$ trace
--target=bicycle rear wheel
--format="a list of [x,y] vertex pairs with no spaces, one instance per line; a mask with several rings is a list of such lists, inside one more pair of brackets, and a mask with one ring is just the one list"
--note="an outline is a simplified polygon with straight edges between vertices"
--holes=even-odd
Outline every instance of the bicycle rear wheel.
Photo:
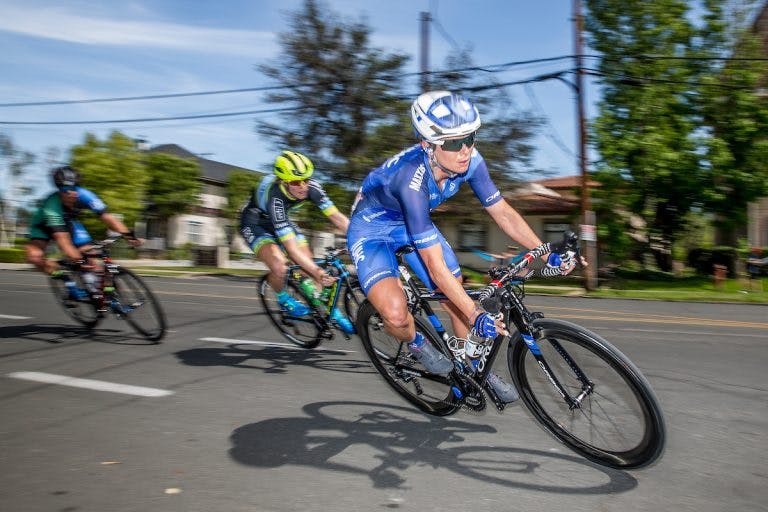
[[[358,315],[356,327],[363,345],[375,368],[392,388],[408,401],[424,412],[432,415],[443,416],[452,414],[460,408],[454,396],[449,378],[428,373],[410,354],[406,346],[392,336],[385,332],[381,318],[370,302],[366,301],[361,305]],[[414,318],[417,331],[436,347],[442,350],[442,344],[434,335],[430,325],[423,319],[418,316]]]
[[[79,300],[70,298],[69,291],[66,286],[64,280],[50,278],[49,280],[54,295],[56,299],[62,306],[67,314],[76,321],[82,325],[90,329],[96,326],[99,322],[101,318],[95,306],[89,298]],[[81,280],[79,273],[70,273],[70,278],[75,281],[77,286],[81,289],[86,289]]]
[[650,385],[637,367],[617,349],[592,332],[569,322],[547,319],[536,319],[534,323],[534,331],[539,330],[536,341],[554,376],[574,399],[584,390],[583,379],[576,377],[579,369],[593,386],[578,407],[571,409],[554,387],[521,337],[517,332],[508,349],[509,368],[524,402],[538,422],[561,442],[588,459],[602,465],[622,469],[638,468],[650,464],[660,457],[665,444],[665,429],[663,415],[657,399]]
[[166,321],[164,313],[159,303],[143,280],[131,271],[125,268],[120,267],[119,272],[112,277],[115,290],[111,306],[112,310],[121,316],[140,334],[151,341],[158,341],[164,336],[166,329]]
[[277,297],[277,292],[270,285],[266,275],[259,281],[258,288],[263,307],[275,327],[291,342],[305,349],[312,349],[319,345],[323,339],[324,329],[316,319],[313,306],[293,281],[289,281],[284,288],[294,299],[313,311],[311,314],[299,317],[291,315],[280,306]]

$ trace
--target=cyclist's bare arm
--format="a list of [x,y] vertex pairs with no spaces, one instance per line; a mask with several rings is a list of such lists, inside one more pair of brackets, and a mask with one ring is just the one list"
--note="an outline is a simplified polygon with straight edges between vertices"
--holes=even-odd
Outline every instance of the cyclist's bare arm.
[[[124,235],[131,231],[115,216],[107,212],[101,214],[100,218],[103,223],[111,230]],[[141,245],[145,240],[133,237],[127,237],[128,242],[135,247]]]
[[73,261],[83,260],[83,256],[80,250],[74,246],[70,233],[65,231],[59,231],[52,234],[53,239],[65,257]]
[[531,249],[541,244],[542,242],[522,216],[503,199],[486,208],[487,211],[502,231],[519,244],[527,249]]
[[349,220],[347,216],[340,212],[336,211],[328,217],[331,222],[346,235],[349,223]]
[[298,265],[316,281],[320,283],[324,286],[328,286],[334,282],[337,278],[330,276],[320,267],[315,263],[312,257],[311,251],[302,249],[297,243],[297,239],[294,237],[283,241],[283,245],[290,259]]

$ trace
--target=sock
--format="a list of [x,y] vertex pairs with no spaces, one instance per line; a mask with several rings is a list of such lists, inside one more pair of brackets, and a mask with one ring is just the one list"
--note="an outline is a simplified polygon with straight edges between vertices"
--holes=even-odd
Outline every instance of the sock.
[[421,333],[417,332],[415,337],[412,341],[408,343],[409,348],[418,349],[422,347],[426,342],[426,340]]

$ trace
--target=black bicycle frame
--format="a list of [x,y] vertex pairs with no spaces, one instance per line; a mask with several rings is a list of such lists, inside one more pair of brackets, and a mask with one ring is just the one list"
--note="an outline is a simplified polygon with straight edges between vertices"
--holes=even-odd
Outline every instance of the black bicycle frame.
[[[551,340],[552,346],[564,359],[582,384],[582,392],[575,398],[571,396],[552,371],[550,366],[542,354],[535,340],[532,322],[543,315],[530,312],[523,303],[519,294],[510,289],[519,285],[523,281],[509,281],[506,285],[498,289],[499,301],[505,312],[508,327],[510,321],[514,324],[535,360],[557,392],[572,410],[579,407],[583,399],[593,391],[594,385],[586,376],[567,352],[556,340]],[[412,314],[418,314],[420,310],[427,317],[435,331],[449,350],[448,342],[451,338],[428,302],[448,300],[443,293],[426,292],[419,288],[413,277],[401,261],[399,271],[404,282],[409,308]],[[492,342],[490,351],[487,356],[484,368],[480,371],[478,380],[482,381],[490,370],[502,345],[501,341],[506,336],[500,335]],[[467,290],[468,296],[478,300],[479,290]]]

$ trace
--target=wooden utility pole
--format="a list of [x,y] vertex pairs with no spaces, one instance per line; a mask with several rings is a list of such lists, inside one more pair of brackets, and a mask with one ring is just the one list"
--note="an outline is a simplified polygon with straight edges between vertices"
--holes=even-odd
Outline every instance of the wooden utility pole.
[[580,237],[585,256],[589,264],[584,270],[584,285],[586,290],[591,291],[597,289],[597,269],[598,263],[597,259],[596,242],[597,237],[595,215],[591,208],[589,190],[589,177],[587,169],[586,140],[586,125],[585,120],[583,74],[583,41],[582,37],[583,23],[580,0],[573,0],[575,70],[578,128],[578,157],[581,180],[581,216]]

